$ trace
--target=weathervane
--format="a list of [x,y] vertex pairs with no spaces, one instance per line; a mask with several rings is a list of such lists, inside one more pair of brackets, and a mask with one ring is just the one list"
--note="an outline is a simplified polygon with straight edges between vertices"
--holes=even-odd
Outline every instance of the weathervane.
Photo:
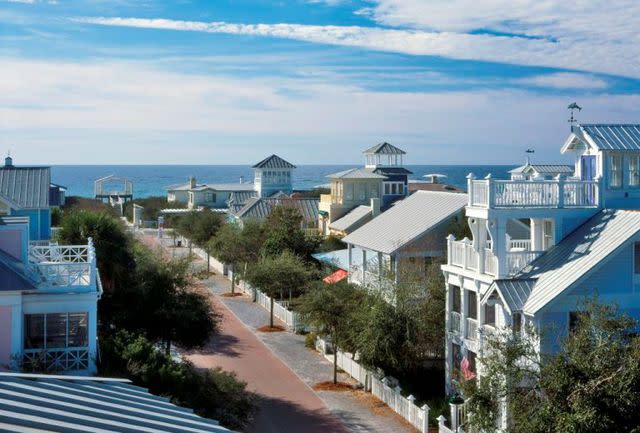
[[530,155],[535,153],[535,150],[530,148],[529,148],[524,152],[527,153],[526,163],[529,164],[530,164]]
[[571,115],[569,120],[568,121],[573,127],[573,124],[577,122],[577,121],[574,116],[574,110],[582,111],[580,110],[582,109],[575,101],[566,107],[570,110],[571,110]]

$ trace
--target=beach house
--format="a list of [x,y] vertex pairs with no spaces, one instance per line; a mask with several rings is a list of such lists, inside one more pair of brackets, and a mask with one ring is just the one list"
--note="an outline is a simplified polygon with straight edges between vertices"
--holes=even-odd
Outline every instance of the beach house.
[[0,172],[2,212],[0,220],[0,366],[4,369],[28,368],[49,371],[72,371],[87,373],[95,372],[95,361],[97,353],[97,304],[102,292],[96,264],[95,250],[90,239],[86,245],[62,245],[49,241],[50,233],[48,208],[50,176],[48,168],[21,168],[7,164]]
[[[459,388],[459,382],[483,373],[478,361],[486,336],[502,328],[510,328],[518,335],[527,325],[544,332],[538,346],[541,352],[552,353],[559,348],[559,339],[570,331],[575,322],[579,303],[587,296],[597,295],[601,302],[616,303],[628,314],[640,318],[640,186],[640,125],[575,125],[560,152],[574,158],[573,172],[566,178],[563,166],[553,166],[554,179],[526,173],[546,174],[547,170],[538,167],[520,171],[525,174],[505,181],[491,178],[477,179],[470,173],[465,212],[473,239],[448,239],[447,263],[442,267],[446,282],[446,386],[449,393]],[[509,236],[507,226],[510,221],[520,221],[529,227],[529,237]]]
[[246,182],[241,178],[239,183],[198,184],[196,178],[192,176],[186,184],[173,185],[167,188],[167,201],[183,203],[190,209],[205,207],[216,209],[231,209],[238,212],[245,205],[250,198],[257,197],[269,197],[279,192],[289,194],[293,191],[292,182],[292,170],[297,167],[276,155],[271,155],[253,166],[254,182]]
[[280,206],[296,209],[302,218],[302,224],[303,228],[317,228],[319,205],[319,200],[314,198],[294,198],[284,193],[277,193],[272,196],[267,198],[253,197],[247,200],[245,204],[235,211],[228,211],[231,217],[241,224],[244,221],[249,220],[262,221],[269,217],[273,210]]
[[342,236],[346,235],[369,221],[392,203],[408,195],[408,175],[412,173],[402,166],[404,151],[386,142],[383,142],[364,151],[365,164],[364,168],[355,168],[328,175],[331,182],[331,193],[320,195],[320,206],[319,227],[324,235],[332,234]]

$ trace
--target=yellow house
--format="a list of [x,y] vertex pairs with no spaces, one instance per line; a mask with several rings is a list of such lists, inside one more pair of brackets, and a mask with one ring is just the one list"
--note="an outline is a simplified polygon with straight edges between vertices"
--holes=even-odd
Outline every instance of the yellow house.
[[386,176],[381,175],[365,169],[358,168],[355,168],[329,175],[331,182],[331,194],[325,194],[321,195],[319,207],[319,226],[323,234],[327,235],[330,233],[329,226],[331,222],[339,219],[355,208],[361,205],[371,205],[373,200],[379,209],[379,203],[382,193],[382,186]]

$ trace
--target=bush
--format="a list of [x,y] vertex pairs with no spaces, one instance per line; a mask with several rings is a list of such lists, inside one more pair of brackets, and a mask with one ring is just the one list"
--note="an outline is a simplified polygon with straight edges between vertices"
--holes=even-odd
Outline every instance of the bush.
[[200,371],[188,362],[176,362],[155,347],[143,337],[124,331],[119,331],[114,335],[106,337],[101,345],[102,351],[99,366],[100,374],[107,376],[125,376],[130,378],[134,384],[148,388],[152,394],[170,396],[172,403],[192,408],[198,415],[218,420],[224,426],[231,429],[241,429],[249,423],[257,409],[256,397],[253,393],[246,391],[246,383],[238,380],[234,373],[225,372],[218,368]]
[[[162,209],[169,209],[186,208],[186,204],[178,202],[168,202],[166,197],[160,196],[150,196],[152,197],[138,198],[132,201],[127,202],[124,207],[124,214],[129,222],[133,222],[133,205],[135,204],[144,207],[142,217],[144,221],[156,221]],[[167,226],[167,221],[165,221],[165,226]]]
[[316,340],[318,336],[315,332],[309,332],[305,337],[305,346],[309,349],[315,350],[315,346]]

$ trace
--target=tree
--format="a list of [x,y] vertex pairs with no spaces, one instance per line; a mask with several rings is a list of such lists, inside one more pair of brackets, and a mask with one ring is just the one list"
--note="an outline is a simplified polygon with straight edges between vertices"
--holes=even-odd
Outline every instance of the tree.
[[236,277],[236,268],[246,260],[246,250],[242,233],[243,230],[236,224],[226,223],[208,243],[208,248],[213,254],[217,258],[224,263],[230,265],[233,276],[231,280],[231,293],[234,293]]
[[482,358],[483,374],[478,381],[465,384],[471,412],[470,425],[489,432],[496,431],[495,424],[500,404],[506,404],[508,416],[508,431],[513,433],[528,432],[536,433],[557,432],[640,432],[637,415],[640,411],[640,338],[637,333],[638,325],[637,321],[619,313],[618,306],[599,304],[595,298],[583,302],[576,327],[563,339],[560,351],[553,355],[539,356],[535,342],[539,337],[530,331],[525,338],[518,338],[506,332],[487,340],[487,355]]
[[97,259],[97,265],[99,269],[102,283],[108,297],[116,288],[123,287],[131,284],[131,270],[135,264],[131,250],[132,239],[127,235],[122,224],[111,214],[104,212],[95,212],[84,210],[74,210],[65,214],[61,222],[58,238],[61,243],[76,245],[87,243],[89,237],[93,238]]
[[301,259],[288,251],[284,251],[280,255],[273,257],[268,256],[261,259],[254,265],[248,268],[247,272],[246,279],[251,285],[263,291],[271,298],[270,309],[270,327],[273,327],[273,317],[274,297],[282,294],[286,291],[292,289],[303,291],[315,276],[315,271],[311,268]]
[[210,271],[210,251],[208,247],[209,241],[213,238],[224,222],[221,214],[212,211],[207,209],[197,212],[189,212],[186,216],[179,224],[179,230],[194,243],[198,246],[204,249],[207,254],[207,271]]
[[265,237],[264,243],[262,246],[262,254],[269,256],[276,256],[285,251],[289,251],[307,260],[310,256],[317,248],[320,242],[319,236],[308,236],[302,228],[302,222],[303,218],[298,209],[282,205],[275,207],[264,223]]
[[129,305],[122,312],[121,323],[125,328],[143,331],[148,339],[161,342],[168,354],[173,342],[187,349],[203,346],[217,330],[219,318],[206,296],[191,289],[188,274],[189,260],[171,260],[165,259],[140,245],[136,250],[136,260],[137,264],[136,275],[137,285],[127,291],[126,299]]
[[339,349],[343,349],[353,326],[352,312],[362,300],[362,291],[343,280],[335,284],[329,285],[321,283],[302,296],[299,310],[305,322],[314,327],[320,335],[331,337],[334,352],[333,384],[337,383],[337,353]]

